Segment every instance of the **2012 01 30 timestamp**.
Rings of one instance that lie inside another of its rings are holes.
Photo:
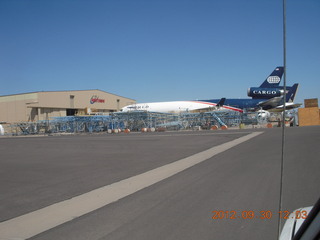
[[[242,211],[238,211],[230,210],[232,211],[214,210],[216,211],[212,211],[212,219],[216,220],[221,219],[262,219],[262,220],[266,219],[270,219],[274,217],[277,217],[283,219],[295,218],[296,219],[306,219],[308,214],[307,211],[300,211],[298,210],[293,212],[287,211],[279,211],[275,213],[270,210],[255,211],[249,210]]]

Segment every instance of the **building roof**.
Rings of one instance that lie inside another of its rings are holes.
[[[29,94],[38,93],[42,93],[51,92],[49,93],[56,92],[70,92],[87,91],[100,91],[105,93],[110,94],[124,98],[128,98],[128,99],[136,101],[135,100],[135,99],[130,98],[122,96],[108,92],[98,89],[90,89],[86,90],[69,90],[53,91],[39,91],[31,92],[21,93],[5,95],[1,95],[0,97],[5,97],[19,95]]]

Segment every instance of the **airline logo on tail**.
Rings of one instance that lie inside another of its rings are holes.
[[[271,84],[279,84],[281,80],[278,76],[271,76],[267,78],[267,82]]]
[[[260,86],[260,88],[267,88],[278,87],[282,77],[284,71],[284,67],[279,67],[281,66],[275,68],[275,69],[268,77]]]
[[[280,82],[284,71],[284,67],[276,67],[275,69],[260,86],[261,87],[252,87],[248,89],[248,96],[253,98],[254,99],[267,99],[281,96],[284,94],[283,87],[279,87]]]

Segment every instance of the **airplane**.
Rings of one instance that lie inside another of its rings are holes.
[[[253,87],[249,88],[247,94],[252,99],[225,99],[227,98],[204,100],[182,101],[159,102],[145,103],[141,103],[129,105],[122,108],[121,111],[125,112],[136,111],[161,112],[164,113],[174,113],[189,112],[206,111],[227,110],[241,112],[243,112],[245,108],[247,111],[268,110],[268,111],[274,109],[276,112],[283,104],[284,86],[279,86],[284,69],[282,66],[276,68],[264,81],[259,87]],[[296,92],[298,88],[299,84],[295,84],[292,86],[286,87],[287,94],[286,95],[286,108],[298,107],[302,104],[293,104]]]

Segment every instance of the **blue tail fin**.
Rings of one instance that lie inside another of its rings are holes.
[[[287,94],[286,95],[286,102],[293,102],[298,88],[299,84],[295,83],[297,84],[295,84],[291,87],[290,88]]]
[[[268,77],[260,86],[260,88],[269,88],[278,87],[280,83],[284,70],[284,68],[282,67],[276,67],[275,69]]]
[[[226,98],[221,98],[217,104],[216,106],[218,107],[222,107],[224,105]]]

